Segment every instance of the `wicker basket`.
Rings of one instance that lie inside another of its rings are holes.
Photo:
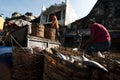
[[[93,71],[85,66],[79,66],[74,63],[72,63],[68,61],[64,60],[53,55],[46,52],[46,54],[49,54],[45,56],[44,61],[44,67],[43,80],[90,80],[92,72]]]
[[[32,34],[31,35],[39,37],[44,38],[44,25],[42,24],[33,23],[32,26]]]
[[[43,62],[44,58],[43,60],[44,56],[42,55],[40,54],[42,53],[35,53],[31,54],[28,49],[24,49],[24,50],[20,48],[16,48],[14,49],[13,58],[13,67],[14,65],[13,70],[14,70],[13,73],[14,71],[13,75],[13,79],[11,80],[42,80],[43,74],[43,66],[44,62],[43,64],[44,60]]]
[[[55,40],[56,34],[56,29],[50,28],[45,28],[45,38],[53,40]]]
[[[14,72],[13,75],[13,79],[11,80],[27,80],[25,79],[34,80],[119,80],[120,78],[120,66],[119,62],[116,62],[116,60],[112,60],[112,57],[106,58],[104,59],[98,58],[94,60],[96,61],[103,65],[107,68],[109,72],[107,73],[105,73],[96,69],[90,69],[92,68],[85,66],[87,65],[79,65],[75,63],[72,63],[69,61],[64,60],[54,55],[49,52],[48,52],[45,50],[41,52],[44,53],[44,56],[39,53],[32,53],[34,54],[29,53],[29,50],[24,50],[20,48],[16,48],[14,49],[13,60],[13,68]],[[58,50],[65,55],[81,55],[81,53],[79,52],[74,52],[70,51],[73,49],[65,48],[60,48],[56,50]],[[38,51],[37,49],[36,51]]]
[[[120,78],[120,65],[119,60],[118,61],[117,63],[115,59],[120,59],[120,55],[119,58],[117,57],[119,56],[114,57],[114,61],[112,56],[105,58],[101,58],[93,59],[105,67],[108,71],[108,73],[106,72],[101,71],[101,70],[85,66],[86,65],[79,65],[75,63],[71,63],[70,61],[67,61],[57,57],[55,55],[48,53],[50,52],[44,52],[48,55],[45,56],[44,63],[44,67],[43,80],[119,80]],[[80,52],[76,51],[78,52],[73,52],[71,48],[58,48],[57,50],[61,53],[65,55],[81,55],[81,52],[79,51]]]

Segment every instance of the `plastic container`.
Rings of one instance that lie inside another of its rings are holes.
[[[7,46],[0,46],[0,56],[5,54],[8,53],[12,53],[12,47],[10,46],[11,47]]]
[[[12,67],[12,47],[2,46],[0,46],[0,62],[7,64],[5,65],[11,67]]]
[[[13,60],[12,55],[12,47],[2,46],[0,46],[0,80],[11,80],[12,72],[13,65],[13,61],[11,60]]]

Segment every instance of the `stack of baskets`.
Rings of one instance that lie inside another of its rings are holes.
[[[39,38],[44,38],[52,40],[55,40],[56,34],[56,29],[48,27],[46,27],[42,24],[34,23],[32,23],[32,31],[31,35],[34,36],[41,37]]]

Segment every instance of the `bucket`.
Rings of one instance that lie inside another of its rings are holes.
[[[52,40],[55,40],[56,34],[56,29],[52,28],[45,28],[45,38]]]
[[[32,34],[31,35],[39,37],[44,38],[44,25],[43,24],[33,23],[32,26]]]

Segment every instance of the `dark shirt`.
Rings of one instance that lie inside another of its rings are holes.
[[[80,41],[81,39],[82,41],[82,35],[78,34],[77,33],[74,37],[74,41],[75,43],[79,43]]]

